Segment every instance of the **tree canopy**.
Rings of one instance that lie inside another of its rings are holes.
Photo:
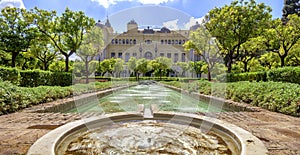
[[[65,58],[65,71],[67,72],[69,69],[69,58],[72,54],[76,53],[80,46],[82,42],[84,34],[85,33],[90,30],[94,27],[95,23],[94,19],[88,17],[81,11],[76,12],[66,8],[65,12],[62,13],[62,16],[57,16],[55,11],[50,12],[36,8],[32,11],[35,16],[35,22],[37,27],[39,31],[47,36],[52,41],[55,46],[59,51]]]
[[[21,52],[26,52],[29,48],[32,41],[35,37],[36,31],[35,27],[32,26],[34,18],[24,9],[7,7],[1,10],[0,19],[0,50],[4,51],[11,54],[11,66],[14,67],[16,66],[15,62],[17,57],[20,53]]]
[[[258,36],[270,20],[271,18],[271,8],[262,3],[257,4],[254,0],[246,1],[240,0],[242,1],[233,1],[230,5],[226,5],[220,8],[216,8],[209,11],[208,15],[206,17],[206,21],[205,25],[213,37],[217,38],[217,44],[224,58],[224,62],[228,69],[227,72],[231,72],[232,65],[240,55],[240,51],[241,45],[251,38]]]
[[[288,21],[288,16],[294,14],[298,14],[296,15],[300,16],[300,0],[284,0],[284,6],[282,12],[283,12],[282,16],[282,20],[283,24],[286,24]]]

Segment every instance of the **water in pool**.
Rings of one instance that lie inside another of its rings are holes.
[[[139,104],[144,104],[145,107],[149,107],[151,104],[155,104],[160,110],[167,111],[193,112],[222,112],[221,108],[213,106],[209,106],[209,103],[202,102],[184,94],[162,86],[154,84],[150,85],[138,85],[121,90],[113,92],[112,94],[105,96],[82,106],[78,106],[75,108],[64,112],[70,113],[75,112],[84,113],[88,112],[103,113],[107,113],[129,111],[136,111]]]

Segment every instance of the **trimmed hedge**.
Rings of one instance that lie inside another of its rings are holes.
[[[300,84],[300,67],[285,67],[281,68],[278,68],[272,69],[266,72],[258,72],[238,73],[230,73],[224,74],[217,76],[217,80],[221,82],[228,82],[247,81],[267,81],[284,82],[295,83]]]
[[[4,81],[9,81],[13,83],[14,84],[18,85],[20,81],[20,75],[19,70],[15,68],[11,68],[3,67],[0,66],[0,78]]]
[[[74,77],[73,77],[74,75],[70,73],[64,72],[51,72],[51,76],[49,78],[49,85],[52,86],[68,86],[72,85]]]
[[[187,90],[191,92],[196,92],[207,95],[211,95],[219,97],[223,97],[237,102],[241,102],[261,107],[267,109],[271,111],[278,112],[294,116],[300,116],[300,88],[298,84],[277,82],[254,82],[244,81],[232,83],[213,83],[206,81],[198,81],[191,83],[184,83],[173,81],[171,82],[163,82],[163,83]],[[225,91],[225,96],[223,95]],[[226,88],[226,90],[223,89]]]
[[[26,87],[48,86],[68,86],[72,85],[72,78],[73,78],[71,73],[61,72],[54,72],[38,70],[19,70],[15,68],[0,67],[0,78],[4,81],[9,81],[14,84],[19,86]]]
[[[300,67],[285,67],[281,68],[278,68],[269,70],[268,73],[268,80],[272,81],[281,82],[287,82],[300,84]]]
[[[229,82],[246,81],[267,81],[267,73],[265,72],[249,72],[247,73],[230,73],[224,74],[217,76],[217,80],[223,82]]]
[[[30,88],[28,87],[19,87],[15,85],[8,81],[0,82],[0,115],[6,114],[18,111],[18,110],[35,105],[52,101],[54,100],[81,94],[86,93],[98,91],[104,89],[111,88],[111,82],[105,82],[101,83],[97,82],[88,84],[78,84],[70,86],[65,87],[55,86],[42,86]]]

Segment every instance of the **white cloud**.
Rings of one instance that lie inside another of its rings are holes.
[[[107,8],[111,5],[114,5],[119,2],[123,2],[125,1],[130,2],[135,1],[133,2],[138,2],[144,4],[153,4],[157,5],[163,3],[169,2],[169,1],[171,2],[175,0],[91,0],[92,2],[96,2],[100,5],[106,8]]]
[[[174,30],[178,30],[179,28],[178,27],[178,23],[179,19],[175,19],[175,20],[164,22],[163,25],[164,26],[170,29]]]
[[[0,3],[0,9],[7,7],[12,7],[21,8],[25,8],[24,4],[22,0],[1,0]]]
[[[202,23],[205,17],[197,18],[191,17],[188,23],[184,24],[185,29],[190,29],[190,26],[191,28],[194,24],[195,26],[197,21],[200,25]]]

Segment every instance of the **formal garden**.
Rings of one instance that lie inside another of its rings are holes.
[[[95,93],[113,88],[124,86],[128,87],[138,85],[138,82],[147,80],[154,81],[161,85],[175,87],[187,92],[216,97],[235,102],[261,108],[274,113],[264,117],[285,118],[295,120],[290,130],[295,132],[289,136],[299,139],[300,134],[295,126],[299,124],[300,108],[300,28],[299,5],[292,6],[287,0],[283,9],[294,7],[298,9],[285,11],[281,19],[273,19],[271,13],[271,8],[262,3],[257,3],[253,0],[248,1],[235,1],[225,6],[211,10],[205,17],[204,24],[190,34],[189,40],[183,46],[187,52],[192,50],[201,57],[201,61],[191,61],[174,63],[166,57],[158,57],[152,60],[132,58],[127,62],[119,58],[115,58],[100,60],[95,59],[103,49],[105,45],[101,29],[95,26],[96,21],[80,11],[74,11],[67,9],[59,16],[55,10],[49,11],[36,8],[29,10],[8,7],[1,10],[0,17],[0,116],[4,118],[32,107],[87,94]],[[264,141],[269,152],[276,154],[284,153],[291,154],[300,153],[298,149],[300,144],[295,141],[289,149],[287,142],[284,149],[274,149],[275,140],[269,139]],[[106,103],[102,106],[107,109],[104,113],[121,112],[119,104]],[[130,72],[130,77],[124,77],[123,73],[126,67]],[[168,104],[167,111],[177,111],[173,106]],[[77,55],[77,60],[71,60],[71,55]],[[174,66],[181,68],[179,72],[174,71]],[[25,154],[33,142],[23,150]],[[260,132],[259,126],[255,126],[255,132]],[[3,148],[0,152],[6,150],[3,143]],[[239,125],[243,128],[248,125]],[[257,118],[260,116],[264,114],[257,114]]]

